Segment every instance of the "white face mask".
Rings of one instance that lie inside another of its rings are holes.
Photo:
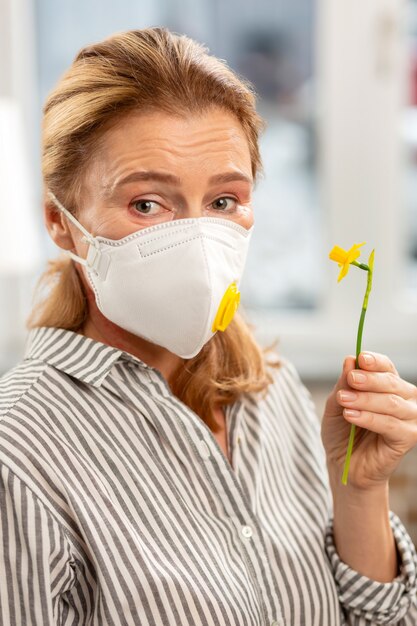
[[[97,306],[105,317],[124,329],[187,359],[194,357],[218,330],[224,331],[232,319],[239,305],[240,294],[237,288],[243,274],[249,244],[254,225],[249,230],[225,218],[205,217],[172,220],[141,229],[119,240],[114,240],[91,235],[61,203],[49,192],[54,203],[84,234],[83,240],[89,243],[86,260],[68,251],[69,256],[86,267],[89,280],[95,295]]]

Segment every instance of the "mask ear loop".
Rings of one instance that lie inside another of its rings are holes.
[[[95,239],[75,217],[65,208],[51,191],[48,191],[48,196],[53,202],[66,216],[84,235],[82,241],[89,243],[99,250],[99,245]],[[66,250],[66,254],[78,262],[85,266],[89,267],[90,265],[87,261],[87,259],[84,259],[74,254],[70,251]]]

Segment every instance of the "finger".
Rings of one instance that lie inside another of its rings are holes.
[[[380,372],[367,372],[355,369],[348,372],[347,377],[348,382],[351,387],[358,390],[364,390],[372,392],[393,393],[407,399],[417,399],[417,386],[402,379],[396,374],[390,371]]]
[[[398,373],[394,365],[390,359],[385,355],[374,352],[364,351],[359,354],[358,362],[360,368],[370,371],[382,371],[391,372],[398,375]]]
[[[346,420],[359,426],[383,436],[386,441],[398,450],[401,454],[405,454],[417,444],[417,430],[415,426],[403,421],[400,421],[390,415],[382,414],[366,411],[360,411],[356,414],[349,409],[344,409],[343,413]]]
[[[325,411],[326,415],[335,417],[340,415],[340,405],[337,399],[337,392],[342,389],[346,389],[349,385],[347,379],[347,375],[350,370],[354,369],[355,365],[355,357],[349,354],[344,360],[342,367],[342,371],[339,378],[335,384],[326,402]]]
[[[351,409],[389,415],[400,420],[414,420],[417,426],[417,402],[407,400],[398,395],[391,393],[358,392],[346,389],[337,392],[337,397],[341,406]]]

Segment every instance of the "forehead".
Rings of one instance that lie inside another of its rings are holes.
[[[179,116],[157,111],[145,113],[131,113],[124,117],[114,126],[106,131],[100,142],[100,148],[94,160],[99,160],[102,173],[118,175],[131,166],[186,168],[197,172],[201,168],[214,168],[227,165],[243,168],[250,174],[251,168],[251,160],[248,140],[240,122],[232,113],[219,109],[212,109],[205,112],[188,116]]]

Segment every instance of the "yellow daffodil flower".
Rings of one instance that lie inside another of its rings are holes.
[[[367,265],[363,263],[357,263],[356,260],[362,252],[358,249],[366,243],[364,242],[359,244],[355,244],[347,251],[335,245],[329,254],[330,259],[338,263],[341,270],[338,279],[338,283],[348,273],[349,267],[352,263],[361,269],[367,272],[367,284],[358,328],[356,348],[356,368],[359,368],[358,358],[361,350],[363,327],[368,303],[368,299],[372,286],[372,281],[374,262],[374,249],[371,253]],[[345,461],[342,478],[342,482],[345,486],[347,483],[350,461],[354,444],[355,432],[355,424],[353,423],[351,427]]]
[[[350,264],[354,261],[359,257],[361,252],[359,248],[367,242],[364,242],[359,244],[355,244],[347,251],[342,248],[338,246],[334,246],[329,254],[329,258],[334,261],[338,263],[339,267],[341,267],[341,271],[338,278],[338,283],[345,277],[348,272]]]

